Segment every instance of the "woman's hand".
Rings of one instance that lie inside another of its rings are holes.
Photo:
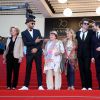
[[[6,59],[4,57],[3,62],[3,64],[6,64]]]
[[[75,66],[75,70],[76,72],[79,68],[78,60],[76,58],[76,60],[75,64],[76,62]]]

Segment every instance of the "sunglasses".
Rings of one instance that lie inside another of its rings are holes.
[[[89,23],[82,23],[85,25],[89,25]]]
[[[32,23],[30,24],[35,25],[35,23]]]

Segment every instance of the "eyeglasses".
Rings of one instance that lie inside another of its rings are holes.
[[[30,24],[35,25],[35,23],[32,23]]]
[[[85,25],[89,25],[89,23],[82,23]]]

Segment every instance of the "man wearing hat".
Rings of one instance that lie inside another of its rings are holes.
[[[32,64],[33,60],[35,60],[36,66],[37,75],[38,87],[39,90],[44,90],[42,86],[42,66],[41,68],[42,62],[42,47],[41,49],[42,43],[42,38],[39,30],[35,29],[33,29],[35,24],[35,20],[31,18],[27,18],[25,24],[27,25],[27,29],[26,30],[22,32],[22,37],[24,44],[27,48],[26,55],[26,73],[25,77],[24,86],[23,85],[21,89],[18,90],[26,90],[30,89],[28,88],[30,80],[31,72],[32,68]]]

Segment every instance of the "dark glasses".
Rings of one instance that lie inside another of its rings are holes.
[[[31,23],[33,25],[36,23]]]
[[[85,25],[89,25],[89,23],[82,23]]]

